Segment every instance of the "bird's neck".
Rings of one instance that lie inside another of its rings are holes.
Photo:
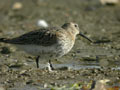
[[[69,30],[66,32],[68,33],[68,37],[70,37],[72,41],[75,41],[76,37],[76,34],[75,34]]]

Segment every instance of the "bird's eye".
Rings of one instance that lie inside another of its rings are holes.
[[[73,26],[78,27],[78,25],[76,24]]]

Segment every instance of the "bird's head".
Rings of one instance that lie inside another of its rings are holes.
[[[91,40],[80,32],[78,24],[71,22],[69,23],[64,23],[66,24],[62,25],[62,28],[67,30],[76,36],[77,35],[79,35],[88,40],[91,42],[93,42]]]

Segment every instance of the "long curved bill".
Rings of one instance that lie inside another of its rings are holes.
[[[91,42],[94,42],[91,40],[87,37],[81,33],[79,33],[79,35]]]

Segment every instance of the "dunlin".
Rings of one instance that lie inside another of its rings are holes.
[[[13,44],[19,48],[23,50],[28,53],[33,55],[36,56],[36,60],[37,68],[39,68],[39,58],[43,59],[47,59],[49,62],[50,67],[53,69],[52,65],[50,61],[52,59],[58,58],[61,57],[69,52],[72,48],[75,42],[76,37],[78,34],[87,39],[90,41],[91,41],[91,40],[87,38],[87,37],[80,33],[79,29],[78,24],[71,22],[70,23],[66,23],[60,27],[42,28],[41,29],[32,31],[18,37],[10,39],[2,38],[0,38],[0,42],[8,43]]]

